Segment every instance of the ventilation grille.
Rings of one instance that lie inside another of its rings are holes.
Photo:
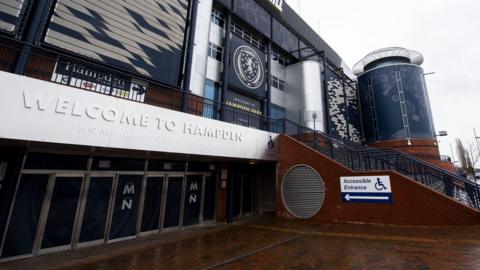
[[[281,190],[282,188],[282,198],[285,205],[290,213],[299,218],[306,219],[310,218],[316,214],[320,209],[322,207],[325,195],[325,188],[324,183],[318,173],[311,168],[305,165],[299,165],[288,171],[283,180]]]

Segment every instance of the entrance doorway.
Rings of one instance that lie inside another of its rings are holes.
[[[0,248],[1,258],[18,258],[58,251],[134,238],[144,234],[157,233],[163,230],[172,230],[214,221],[216,188],[215,177],[211,172],[186,173],[166,172],[145,173],[137,172],[113,172],[69,173],[55,171],[43,172],[31,172],[27,170],[21,175],[10,212],[6,230],[3,236]]]
[[[233,194],[233,217],[236,218],[243,216],[253,215],[254,211],[255,197],[255,190],[254,186],[255,180],[254,182],[255,176],[248,174],[242,175],[236,175],[233,182],[234,187]]]

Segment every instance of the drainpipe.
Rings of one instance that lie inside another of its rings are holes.
[[[228,89],[229,81],[229,69],[230,53],[231,31],[230,33],[231,23],[231,14],[227,10],[225,18],[225,27],[224,48],[223,63],[222,84],[220,96],[220,120],[225,120],[224,110],[225,94]]]
[[[28,63],[29,58],[32,50],[32,46],[40,42],[41,35],[43,31],[43,27],[47,21],[50,13],[51,8],[55,0],[39,0],[36,7],[31,9],[30,13],[33,17],[30,23],[30,27],[25,41],[26,44],[23,47],[18,59],[15,69],[15,73],[20,75],[24,75],[26,71]]]
[[[190,17],[189,26],[188,41],[186,59],[185,66],[186,64],[185,78],[183,86],[182,101],[182,112],[188,112],[188,93],[190,92],[191,76],[192,70],[193,52],[195,45],[195,32],[197,20],[198,0],[193,0],[191,3],[192,5],[190,9],[190,14],[189,19]]]

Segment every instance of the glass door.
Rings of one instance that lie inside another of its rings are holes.
[[[37,229],[39,224],[48,183],[50,176],[49,174],[22,174],[11,211],[10,212],[9,222],[6,229],[5,235],[3,238],[1,258],[12,257],[16,257],[28,255],[33,255],[34,251],[34,246],[37,233]]]
[[[184,175],[179,176],[175,176],[169,175],[168,177],[166,199],[165,212],[163,220],[163,229],[175,228],[180,226],[180,221],[182,202],[183,183]]]
[[[144,233],[147,232],[157,232],[159,229],[162,206],[163,193],[163,189],[165,181],[165,175],[159,176],[148,176],[146,180],[146,186],[143,205],[143,210],[140,231]]]
[[[44,215],[45,223],[43,228],[39,251],[40,254],[52,251],[55,251],[72,248],[73,233],[77,218],[80,194],[83,182],[83,176],[81,175],[76,176],[74,175],[68,176],[56,175],[53,185],[50,185],[51,192],[47,193],[46,209],[46,214]]]
[[[216,181],[215,176],[210,176],[210,175],[205,177],[204,184],[203,208],[202,214],[204,223],[206,221],[213,221],[215,216],[215,212],[216,192]]]
[[[109,233],[109,240],[119,240],[127,238],[135,237],[136,233],[137,221],[139,206],[141,186],[143,175],[134,175],[122,174],[118,176],[116,183],[114,204]]]
[[[93,175],[87,182],[85,187],[86,191],[82,198],[83,208],[81,215],[82,216],[78,241],[78,246],[84,246],[94,244],[103,243],[105,239],[112,196],[113,188],[114,175],[106,175],[102,176],[98,175],[97,176]]]
[[[240,216],[241,215],[242,195],[242,176],[237,174],[234,178],[233,185],[233,217],[235,218]]]
[[[203,175],[187,175],[185,196],[184,199],[183,224],[183,226],[188,226],[192,225],[199,224],[200,220],[200,214],[201,204],[203,185]]]
[[[250,175],[246,175],[242,177],[242,214],[245,215],[250,215],[253,213],[254,197],[254,177]]]

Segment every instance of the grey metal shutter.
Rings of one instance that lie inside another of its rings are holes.
[[[290,213],[299,218],[306,219],[310,218],[316,214],[322,207],[325,195],[325,186],[319,174],[312,168],[306,165],[297,165],[289,170],[283,179],[281,189],[283,202]]]

